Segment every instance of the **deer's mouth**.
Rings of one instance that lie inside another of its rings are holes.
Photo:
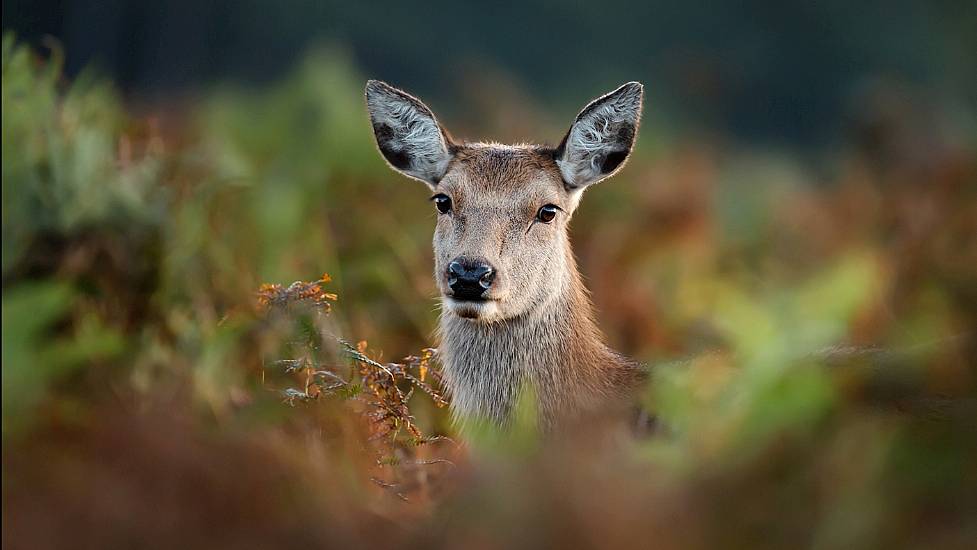
[[[463,303],[481,303],[493,300],[488,297],[483,296],[477,297],[470,297],[462,296],[455,294],[448,294],[445,296],[456,302]]]
[[[460,317],[468,319],[480,319],[487,320],[495,318],[499,313],[498,300],[492,298],[482,297],[471,299],[464,299],[449,295],[445,295],[444,303],[445,309]]]

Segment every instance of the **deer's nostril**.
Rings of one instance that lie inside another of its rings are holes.
[[[487,267],[487,270],[480,276],[479,280],[479,284],[482,288],[487,289],[490,287],[495,277],[495,273],[493,269]]]
[[[449,263],[448,272],[449,276],[459,277],[464,275],[466,270],[464,268],[458,261],[453,261]]]

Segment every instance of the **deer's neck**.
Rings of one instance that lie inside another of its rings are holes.
[[[634,369],[630,363],[607,347],[593,317],[593,309],[575,266],[571,266],[560,292],[554,297],[521,316],[494,323],[481,323],[460,318],[449,313],[442,314],[440,347],[446,385],[451,397],[453,412],[458,420],[482,419],[506,425],[517,402],[523,395],[535,395],[540,420],[547,424],[564,415],[595,408],[621,390],[633,376]]]

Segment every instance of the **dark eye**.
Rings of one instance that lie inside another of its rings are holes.
[[[436,207],[441,214],[446,214],[451,211],[452,202],[450,198],[446,195],[442,194],[438,194],[431,198],[435,203]]]
[[[553,221],[559,208],[556,206],[551,204],[547,204],[540,208],[536,216],[537,221],[547,224]]]

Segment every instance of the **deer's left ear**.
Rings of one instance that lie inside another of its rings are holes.
[[[418,99],[381,81],[369,80],[366,86],[366,101],[378,147],[381,153],[392,167],[403,174],[422,181],[435,188],[444,175],[452,157],[452,145],[446,131],[440,126],[431,110]]]
[[[622,166],[629,155],[637,135],[642,107],[643,86],[637,82],[630,82],[589,103],[580,113],[555,153],[555,159],[561,172],[568,191],[576,191],[612,175]]]

